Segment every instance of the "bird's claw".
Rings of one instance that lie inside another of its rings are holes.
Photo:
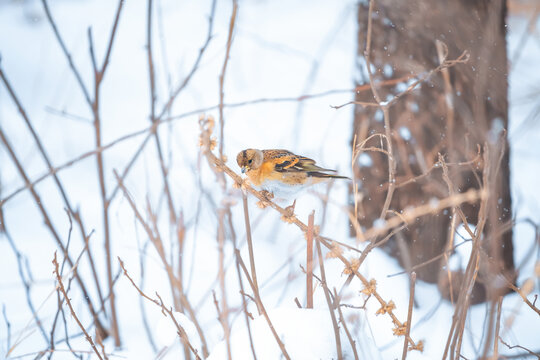
[[[266,190],[261,190],[260,193],[264,199],[258,202],[257,201],[257,206],[262,209],[263,209],[269,205],[271,201],[274,197],[274,194]]]

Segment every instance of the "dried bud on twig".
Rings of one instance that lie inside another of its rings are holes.
[[[332,247],[331,251],[326,254],[326,258],[328,259],[332,258],[336,258],[343,253],[343,249],[342,248],[339,244],[334,241],[332,243]],[[348,270],[349,269],[345,269],[343,273]]]
[[[294,222],[295,218],[294,212],[296,203],[296,200],[294,200],[293,204],[289,206],[288,205],[285,209],[286,214],[282,215],[281,219],[285,222],[289,223],[289,224]]]
[[[352,274],[359,269],[360,264],[360,260],[359,258],[355,258],[355,259],[350,260],[350,266],[348,266],[343,270],[342,274],[344,274],[348,275]],[[375,280],[373,278],[371,281],[375,282]],[[364,290],[361,292],[364,292],[365,288]],[[338,254],[335,255],[338,256]]]
[[[361,292],[366,295],[371,295],[376,292],[376,281],[375,279],[371,279],[369,282],[369,285],[364,288]]]
[[[376,315],[383,314],[385,314],[394,310],[395,308],[395,303],[391,300],[386,304],[382,306],[382,307],[377,310]]]
[[[261,209],[263,209],[270,205],[269,204],[267,201],[261,201],[263,200],[259,201],[255,204]]]
[[[394,329],[393,327],[393,334],[396,336],[404,336],[406,333],[407,324],[405,321],[401,326],[397,325]]]
[[[424,348],[424,344],[423,340],[419,340],[416,345],[412,345],[408,347],[409,352],[410,351],[412,350],[416,350],[422,352],[423,352]]]

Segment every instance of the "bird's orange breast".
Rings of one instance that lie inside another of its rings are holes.
[[[283,175],[275,170],[275,164],[270,161],[266,161],[257,169],[248,171],[247,174],[251,181],[254,185],[259,186],[264,182],[270,180],[281,180]]]

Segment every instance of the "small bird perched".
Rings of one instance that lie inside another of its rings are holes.
[[[238,153],[237,158],[237,162],[241,169],[242,173],[246,173],[252,184],[257,187],[261,188],[272,193],[276,192],[280,194],[289,194],[294,193],[310,185],[322,182],[333,178],[338,179],[350,179],[346,177],[333,174],[327,174],[336,170],[327,169],[317,166],[315,161],[309,158],[295,154],[287,150],[277,149],[267,150],[247,149]]]

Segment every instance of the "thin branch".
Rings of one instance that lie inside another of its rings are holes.
[[[19,188],[0,200],[0,206],[2,206],[6,203],[25,190],[29,189],[34,187],[49,177],[78,163],[85,159],[86,159],[113,147],[118,144],[146,133],[149,138],[148,129],[143,129],[120,137],[107,144],[93,150],[84,153],[56,167],[42,175],[32,182],[30,180],[23,186]]]
[[[156,116],[156,100],[157,100],[155,75],[152,45],[152,20],[153,0],[148,0],[147,13],[147,26],[146,30],[147,44],[147,57],[150,86],[149,90],[150,92],[150,120],[153,125],[157,123],[159,120]],[[165,162],[157,125],[152,127],[152,134],[154,138],[156,146],[162,178],[163,178],[165,193],[169,210],[169,219],[171,224],[177,223],[175,207],[168,179],[168,171]]]
[[[26,302],[46,343],[50,342],[50,338],[46,334],[41,320],[37,314],[31,295],[31,281],[28,280],[24,272],[23,261],[23,256],[17,247],[14,240],[8,231],[4,216],[3,208],[0,206],[0,234],[4,235],[16,257],[19,275],[24,287],[26,295]],[[3,305],[4,317],[8,326],[8,340],[7,349],[10,349],[10,325],[6,315],[5,314],[5,304]]]
[[[404,343],[402,355],[402,360],[406,359],[409,348],[408,347],[408,340],[410,337],[410,333],[412,317],[413,306],[414,302],[414,298],[416,278],[416,272],[413,271],[410,275],[410,292],[408,310]]]
[[[410,268],[410,269],[387,275],[388,278],[408,273],[410,271],[415,271],[436,261],[442,258],[442,257],[451,255],[455,250],[457,248],[462,245],[471,241],[473,240],[469,239],[458,244],[451,248],[446,250],[442,253],[432,258],[414,266]]]
[[[229,24],[229,31],[227,41],[225,57],[222,68],[221,73],[219,77],[219,109],[220,131],[219,150],[220,158],[223,159],[224,132],[224,117],[223,113],[224,103],[224,86],[225,76],[229,59],[233,36],[238,7],[237,0],[232,0],[232,4],[233,8]]]
[[[219,311],[218,301],[215,298],[216,307],[218,310],[219,319],[223,329],[227,350],[227,355],[229,360],[232,359],[230,336],[229,313],[229,309],[227,301],[227,295],[225,279],[225,271],[224,262],[225,256],[224,252],[225,234],[225,228],[223,219],[226,212],[222,209],[218,211],[218,227],[217,231],[218,253],[218,275],[221,292],[222,311]]]
[[[162,119],[166,113],[170,110],[175,100],[178,96],[186,87],[197,70],[204,54],[212,38],[214,19],[217,0],[212,1],[211,9],[208,21],[208,27],[206,39],[204,43],[200,49],[197,57],[191,69],[180,85],[176,88],[165,105],[160,113],[157,118]]]
[[[314,222],[314,210],[309,216],[308,221],[307,239],[306,256],[306,308],[313,309],[313,246]]]
[[[151,135],[160,125],[192,116],[218,109],[220,105],[218,104],[188,111],[178,115],[156,120],[156,122],[146,128],[129,133],[119,137],[111,142],[84,153],[48,171],[33,181],[15,190],[0,200],[0,206],[2,206],[17,195],[30,187],[38,184],[49,177],[62,171],[78,163],[87,158],[106,151],[118,145],[141,135],[146,135],[141,147],[129,163],[131,166],[142,152],[141,148],[145,146],[148,139]],[[235,103],[223,103],[223,109],[241,107],[263,103],[286,102],[297,102],[327,96],[337,92],[350,92],[356,90],[332,90],[315,94],[307,94],[294,97],[274,98],[265,98],[243,101]],[[109,203],[119,189],[116,187],[109,197]],[[129,164],[123,173],[122,178],[126,177],[129,170]],[[362,91],[366,90],[363,86]]]
[[[339,300],[338,302],[339,297],[334,287],[334,298],[336,299],[337,303],[336,305],[338,313],[340,318],[340,322],[343,326],[344,330],[346,334],[350,344],[353,351],[354,356],[355,360],[359,360],[358,352],[357,351],[355,342],[349,330],[348,329],[345,318],[341,309],[342,304],[339,304]]]
[[[113,46],[114,40],[115,39],[120,16],[125,0],[118,0],[117,10],[112,28],[110,35],[108,44],[105,56],[100,70],[101,76],[101,81],[104,74],[109,64],[109,61]]]
[[[291,359],[287,352],[283,343],[276,331],[268,315],[260,297],[255,291],[254,284],[244,263],[241,257],[239,250],[235,248],[235,254],[238,261],[248,281],[253,292],[254,292],[255,300],[258,304],[267,323],[273,335],[281,350],[283,355],[287,360],[291,360]]]
[[[125,187],[116,171],[113,171],[119,186],[133,211],[136,218],[145,231],[149,239],[152,243],[162,262],[165,268],[172,293],[173,299],[176,298],[175,295],[174,289],[182,289],[179,278],[177,279],[171,266],[167,260],[162,241],[158,233],[156,236],[148,223],[143,218],[141,214],[130,195],[128,191]],[[209,353],[205,337],[201,327],[197,319],[194,311],[184,293],[180,291],[178,293],[180,303],[188,313],[191,320],[194,324],[201,340],[202,346],[203,356],[207,357]],[[151,214],[151,218],[154,218],[153,214]]]
[[[86,101],[89,106],[92,107],[92,101],[89,93],[83,81],[79,71],[76,66],[72,59],[71,55],[68,50],[60,34],[55,21],[52,17],[47,1],[48,0],[42,0],[42,2],[48,21],[52,28],[55,36],[65,56],[68,61],[70,67],[80,87]]]
[[[150,86],[149,85],[150,97],[150,119],[152,123],[155,121],[156,92],[155,77],[155,72],[153,63],[152,40],[152,20],[153,0],[148,0],[147,5],[146,37],[147,43],[146,45],[147,55],[148,70]]]
[[[489,198],[486,190],[482,189],[487,194],[480,200],[480,207],[478,215],[478,221],[475,233],[471,235],[473,244],[467,267],[465,271],[457,302],[455,308],[450,329],[442,358],[446,360],[448,353],[453,360],[455,356],[459,356],[461,349],[466,318],[468,313],[472,290],[477,278],[480,265],[480,251],[481,247],[480,240],[480,234],[482,234],[487,220],[487,207]],[[485,146],[484,157],[483,182],[485,188],[490,178],[491,167],[489,161],[489,148]],[[465,219],[464,223],[467,223]]]
[[[94,49],[94,42],[92,33],[92,29],[90,26],[87,31],[87,35],[89,44],[89,47],[90,57],[94,73],[95,74],[99,73],[99,70],[97,66],[97,62]]]
[[[43,218],[45,224],[56,242],[58,247],[61,249],[67,260],[69,265],[73,268],[74,262],[68,254],[66,249],[41,199],[35,188],[32,186],[24,168],[15,153],[10,143],[7,139],[1,127],[0,128],[0,140],[4,145],[8,152],[20,176],[23,178],[24,182],[28,187],[33,199]],[[104,334],[106,332],[98,317],[85,285],[78,272],[75,272],[75,277],[84,296],[83,297],[86,303],[99,332]]]
[[[502,309],[502,305],[503,297],[499,295],[499,298],[497,302],[497,315],[495,332],[494,341],[494,348],[492,357],[493,359],[494,360],[498,359],[498,352],[499,354],[498,348],[499,342],[500,324]]]
[[[116,311],[116,299],[113,284],[113,276],[111,246],[111,240],[109,218],[109,210],[110,202],[108,201],[105,174],[105,164],[102,152],[96,152],[96,163],[98,171],[98,179],[102,205],[102,216],[104,237],[107,275],[107,281],[109,288],[109,302],[111,314],[111,330],[115,343],[118,348],[121,344],[118,321]],[[104,78],[108,65],[113,45],[117,30],[118,24],[124,1],[119,0],[116,14],[110,34],[108,45],[101,69],[97,69],[92,40],[90,35],[90,51],[94,65],[94,100],[90,105],[94,118],[94,128],[95,144],[96,150],[102,146],[102,124],[100,114],[100,86]]]
[[[336,344],[336,348],[338,360],[342,360],[343,356],[340,337],[339,328],[335,315],[334,310],[334,305],[330,297],[330,291],[328,287],[325,273],[324,264],[324,260],[319,240],[316,243],[320,271],[321,273],[321,284],[323,288],[324,292],[331,318],[334,331],[335,340]],[[335,304],[339,307],[339,303]]]
[[[499,338],[499,339],[501,342],[502,343],[510,349],[518,348],[523,350],[527,352],[528,354],[537,358],[538,359],[540,359],[540,352],[534,352],[520,345],[510,345],[506,342],[500,337]],[[518,357],[521,358],[522,354]]]
[[[396,95],[390,100],[381,102],[382,103],[368,102],[352,101],[339,105],[332,105],[331,108],[338,109],[350,105],[358,105],[366,107],[377,107],[382,109],[391,107],[401,98],[415,90],[418,85],[429,80],[434,74],[448,68],[450,68],[458,64],[463,64],[469,62],[470,55],[468,51],[464,51],[459,57],[453,60],[446,60],[435,68],[426,73],[415,76],[418,79],[413,82],[404,90]],[[380,86],[381,83],[376,82],[374,83]]]
[[[387,193],[380,216],[381,219],[385,219],[392,199],[395,188],[395,176],[397,164],[394,158],[391,131],[391,126],[388,108],[386,105],[382,107],[384,118],[384,126],[388,147],[388,185]],[[382,100],[375,85],[374,78],[372,73],[370,56],[371,56],[372,25],[373,11],[375,4],[375,0],[370,0],[368,12],[368,21],[366,45],[364,53],[368,74],[372,92],[375,99],[378,104],[382,104]]]
[[[35,130],[25,109],[4,73],[0,63],[0,78],[4,84],[12,100],[15,104],[30,133],[36,144],[40,154],[47,166],[49,173],[51,174],[63,200],[65,206],[75,219],[78,225],[83,243],[87,234],[79,212],[80,211],[75,211],[71,204],[64,187],[62,183],[54,170],[54,167],[46,150],[39,136]],[[102,304],[104,303],[101,287],[98,278],[94,260],[92,254],[89,250],[87,254],[92,274],[99,298]]]
[[[150,328],[150,325],[148,321],[147,313],[144,306],[144,298],[139,296],[139,305],[141,313],[143,324],[147,337],[146,337],[153,351],[156,353],[158,349],[155,343],[153,334]],[[145,268],[146,248],[150,241],[146,241],[142,248],[139,251],[139,256],[140,278],[140,283],[139,288],[144,289],[145,272]]]
[[[2,312],[6,326],[7,329],[6,330],[7,334],[6,339],[6,349],[10,349],[11,339],[11,323],[10,323],[6,313],[6,307],[4,302],[2,305]]]
[[[148,132],[143,140],[129,161],[125,167],[120,177],[119,177],[122,182],[124,181],[128,174],[131,169],[140,155],[141,155],[145,148],[152,135],[152,132]],[[110,193],[108,201],[111,203],[120,189],[118,183]]]
[[[119,264],[122,269],[124,274],[128,279],[139,294],[139,295],[160,307],[163,313],[166,313],[171,320],[174,324],[177,330],[178,335],[182,343],[190,349],[190,350],[195,356],[197,360],[201,360],[201,358],[196,350],[189,341],[187,334],[183,328],[178,323],[171,309],[166,307],[161,297],[156,293],[159,300],[151,298],[142,291],[136,284],[132,278],[131,278],[126,269],[123,262],[119,256],[118,258]]]
[[[253,357],[254,360],[257,360],[257,358],[252,335],[251,331],[250,318],[251,314],[248,313],[247,304],[245,297],[252,298],[244,292],[244,288],[240,266],[239,259],[235,256],[235,262],[237,273],[241,296],[242,302],[242,308],[244,315],[248,336],[250,342],[250,346]],[[233,236],[232,237],[233,246],[236,251],[237,247],[237,240],[235,232],[233,231],[232,214],[229,207],[227,207],[227,211],[229,226],[231,230]],[[251,227],[248,218],[249,231],[251,231]]]
[[[363,263],[367,256],[374,248],[382,246],[384,244],[390,240],[393,236],[401,231],[406,228],[406,224],[404,224],[394,229],[380,241],[376,241],[375,237],[372,242],[371,241],[362,252],[362,253],[358,261],[358,265],[359,267]]]
[[[57,109],[51,106],[46,105],[44,108],[45,111],[49,113],[57,116],[87,124],[92,124],[94,120],[91,120],[83,116],[68,112],[69,111]]]
[[[100,360],[104,360],[96,347],[93,341],[91,336],[89,335],[84,327],[78,318],[74,310],[70,300],[67,294],[63,284],[62,279],[59,273],[59,264],[58,264],[56,252],[55,252],[53,261],[52,262],[54,265],[54,273],[56,276],[59,291],[61,291],[73,317],[85,336],[85,338],[90,344],[94,352]]]
[[[248,248],[249,258],[250,263],[251,275],[256,292],[259,293],[259,287],[257,279],[253,246],[253,245],[249,215],[247,196],[244,192],[242,192],[243,208],[244,212],[244,216],[246,231],[246,236]],[[261,313],[261,309],[258,308],[259,316]]]

